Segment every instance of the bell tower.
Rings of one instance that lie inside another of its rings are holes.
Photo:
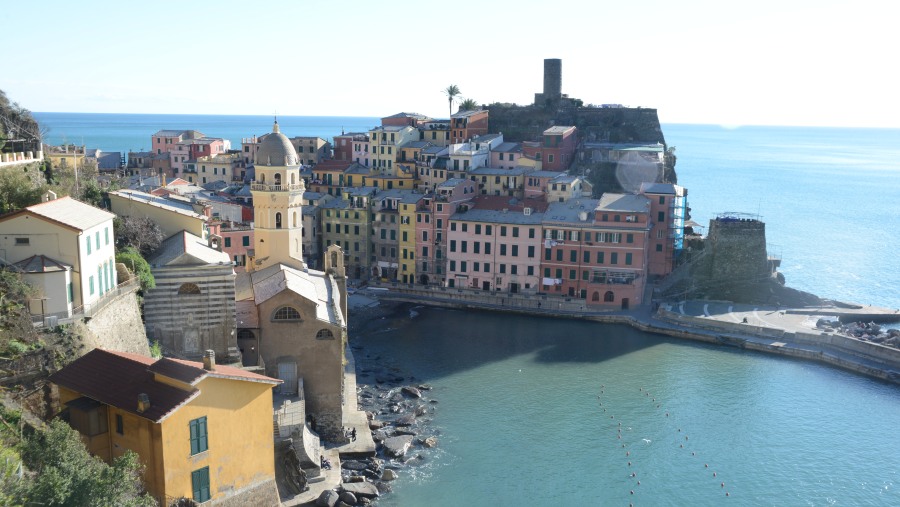
[[[273,132],[263,137],[255,157],[255,175],[251,187],[254,209],[254,251],[247,271],[254,271],[279,263],[298,269],[306,269],[302,252],[302,197],[305,190],[305,185],[300,174],[300,160],[289,139],[280,132],[276,119],[273,126]]]

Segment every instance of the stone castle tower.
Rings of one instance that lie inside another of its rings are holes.
[[[252,261],[248,266],[248,271],[254,271],[279,263],[298,269],[306,269],[302,253],[302,197],[306,188],[300,174],[300,160],[291,142],[285,135],[280,133],[277,119],[273,126],[273,132],[263,137],[255,157],[255,178],[251,185],[251,192],[253,197],[255,229],[254,251],[251,256]]]

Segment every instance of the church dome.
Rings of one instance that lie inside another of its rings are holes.
[[[300,164],[299,158],[297,153],[290,141],[285,135],[280,133],[278,125],[276,121],[273,127],[273,132],[264,136],[263,137],[255,157],[255,164],[263,166],[295,166]]]

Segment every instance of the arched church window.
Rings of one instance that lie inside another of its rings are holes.
[[[288,306],[284,306],[277,309],[274,314],[272,320],[275,321],[292,321],[301,320],[300,313],[295,308]]]
[[[280,185],[281,183],[281,174],[279,173],[275,173],[274,176],[274,184],[276,185]]]
[[[291,185],[294,185],[296,182],[296,175],[293,173],[291,173],[290,181]]]
[[[275,225],[276,229],[278,229],[282,228],[282,214],[278,211],[275,216]]]
[[[196,284],[192,283],[184,283],[179,287],[178,292],[179,295],[196,294],[202,294],[199,288]]]
[[[331,257],[331,264],[332,268],[336,268],[337,267],[337,263],[338,257],[336,252],[332,252]]]
[[[265,182],[265,174],[263,173],[259,175],[259,182],[264,184]]]
[[[298,225],[298,216],[297,212],[293,212],[292,217],[292,227],[295,227],[295,229]]]
[[[326,329],[322,329],[317,332],[316,337],[317,340],[331,340],[335,339],[334,335],[331,330]]]

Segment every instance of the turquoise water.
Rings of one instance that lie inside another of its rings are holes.
[[[899,505],[900,442],[895,435],[900,416],[899,387],[820,365],[658,337],[617,326],[421,308],[419,318],[378,322],[352,339],[435,387],[432,393],[439,402],[432,423],[441,443],[421,464],[405,470],[381,505],[629,505]],[[694,220],[704,225],[718,211],[758,212],[767,224],[768,240],[783,257],[782,269],[790,285],[832,298],[900,308],[900,270],[896,259],[900,246],[900,130],[755,127],[731,129],[700,125],[664,125],[667,142],[677,147],[679,183],[687,187]],[[38,115],[55,134],[78,127],[88,145],[116,151],[134,148],[160,128],[195,128],[209,135],[235,139],[270,131],[268,117],[113,115]],[[278,120],[286,134],[330,137],[341,130],[365,130],[377,120],[297,118]]]
[[[827,367],[726,348],[685,343],[641,333],[626,327],[438,309],[418,309],[420,316],[411,321],[404,317],[384,324],[391,331],[367,333],[359,339],[369,354],[380,354],[436,388],[429,394],[439,401],[433,423],[441,445],[423,464],[402,470],[393,493],[380,503],[391,506],[544,505],[900,505],[900,441],[893,436],[900,414],[900,388]]]

